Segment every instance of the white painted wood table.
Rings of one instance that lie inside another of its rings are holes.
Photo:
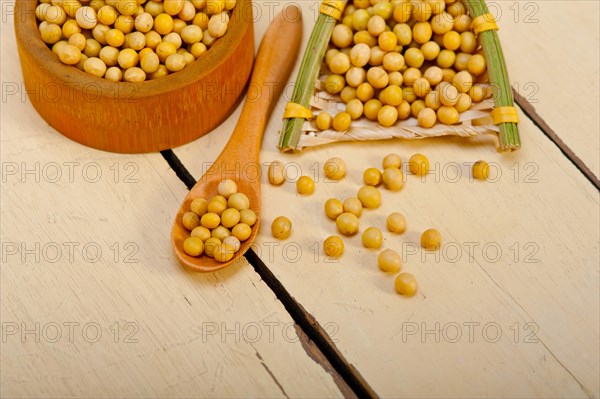
[[[266,131],[260,161],[281,160],[318,179],[314,196],[299,198],[292,180],[277,188],[263,182],[262,228],[253,252],[227,269],[211,274],[190,273],[179,267],[171,251],[169,237],[172,219],[189,186],[218,155],[239,116],[240,108],[218,129],[197,141],[163,154],[116,155],[85,148],[59,135],[35,113],[23,89],[12,23],[3,13],[1,32],[1,219],[2,265],[0,269],[0,397],[411,397],[600,397],[599,208],[598,1],[493,2],[520,111],[523,148],[514,154],[497,154],[492,138],[468,140],[442,139],[333,145],[282,156],[274,149],[285,99],[280,100]],[[410,175],[401,193],[384,192],[382,209],[363,213],[360,226],[382,226],[386,213],[399,210],[408,217],[408,231],[400,237],[385,233],[384,246],[402,250],[405,270],[417,276],[421,291],[411,300],[395,295],[392,277],[378,271],[375,252],[363,249],[358,236],[346,240],[346,254],[338,261],[327,260],[319,249],[324,238],[336,229],[319,210],[326,198],[354,196],[360,186],[362,171],[393,151],[405,158],[418,151],[427,154],[434,169],[423,181]],[[324,161],[333,155],[347,159],[349,176],[340,182],[326,182],[321,173]],[[480,159],[492,162],[499,175],[487,183],[469,181],[467,163]],[[418,249],[420,232],[432,226],[441,229],[445,245],[434,255]],[[282,243],[271,238],[268,226],[275,216],[288,215],[295,225],[291,239]],[[271,16],[283,3],[257,1],[256,42],[260,41]],[[314,2],[300,2],[304,12],[304,44],[314,23]],[[170,167],[179,158],[178,175]]]

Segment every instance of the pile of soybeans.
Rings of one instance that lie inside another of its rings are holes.
[[[471,28],[472,20],[461,0],[355,0],[346,6],[342,20],[335,26],[324,62],[328,75],[322,88],[329,93],[338,96],[345,105],[345,111],[334,115],[322,111],[317,117],[316,122],[318,130],[346,131],[353,121],[364,117],[385,127],[393,126],[397,121],[405,120],[413,116],[421,127],[428,128],[438,123],[449,125],[458,124],[461,113],[469,109],[472,103],[480,102],[489,96],[487,65],[478,37]]]
[[[183,251],[191,257],[198,257],[205,255],[221,263],[225,263],[231,261],[236,253],[241,249],[241,243],[248,240],[252,233],[252,226],[256,224],[257,216],[250,208],[250,200],[247,195],[238,191],[237,184],[229,178],[220,182],[217,188],[218,194],[208,199],[197,197],[192,200],[189,211],[184,213],[182,217],[182,224],[191,234],[183,241]]]
[[[236,6],[236,0],[91,0],[41,0],[36,10],[41,38],[59,58],[63,64],[72,65],[92,75],[116,82],[122,81],[137,82],[158,78],[180,71],[203,55],[228,29],[231,10]]]

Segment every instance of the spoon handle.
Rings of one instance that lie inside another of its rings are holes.
[[[257,161],[264,130],[273,108],[280,96],[284,88],[296,62],[302,36],[302,21],[301,10],[295,6],[288,6],[278,14],[277,14],[263,37],[254,66],[245,101],[240,117],[232,135],[222,154],[229,159]]]

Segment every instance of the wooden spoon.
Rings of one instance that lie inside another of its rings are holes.
[[[174,251],[180,263],[184,266],[197,271],[210,272],[224,268],[234,262],[248,250],[258,231],[260,220],[260,174],[259,154],[263,133],[267,122],[296,62],[302,36],[302,21],[301,10],[295,6],[288,6],[277,15],[262,39],[249,85],[246,99],[238,122],[227,144],[215,162],[200,179],[191,190],[180,207],[173,225],[171,240]],[[193,257],[186,254],[183,249],[183,242],[191,234],[182,224],[183,214],[190,210],[190,204],[194,198],[201,197],[208,200],[217,193],[217,184],[227,178],[237,182],[238,191],[247,195],[250,201],[250,208],[257,214],[257,220],[252,229],[249,239],[243,242],[240,249],[230,262],[221,263],[208,256]]]

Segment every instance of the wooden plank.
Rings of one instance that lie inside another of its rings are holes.
[[[562,139],[547,123],[537,112],[534,106],[527,101],[517,92],[513,90],[513,94],[515,98],[516,103],[520,105],[522,110],[535,125],[542,130],[547,137],[560,148],[561,152],[565,155],[596,188],[600,190],[600,179],[596,177],[589,167]]]
[[[598,178],[600,174],[600,137],[598,133],[600,128],[599,109],[600,72],[599,68],[600,26],[598,19],[600,12],[600,3],[596,1],[579,0],[573,1],[559,0],[555,1],[502,1],[489,3],[490,10],[496,17],[509,72],[513,86],[549,126]]]
[[[280,188],[263,184],[263,227],[278,215],[286,215],[294,221],[294,235],[288,243],[274,240],[266,227],[259,234],[257,252],[295,298],[324,325],[346,357],[381,396],[598,396],[598,263],[598,194],[583,177],[525,117],[521,128],[528,135],[522,152],[506,156],[495,153],[492,141],[476,141],[466,145],[458,140],[338,145],[306,152],[301,156],[282,156],[274,151],[275,135],[267,136],[262,160],[282,159],[309,174],[320,169],[324,159],[334,155],[353,161],[351,177],[340,183],[320,182],[312,198],[299,198],[291,182]],[[382,227],[387,213],[398,209],[406,214],[412,227],[403,237],[386,236],[386,246],[404,251],[406,270],[416,275],[421,284],[421,295],[409,301],[393,293],[393,278],[378,271],[375,252],[362,249],[359,236],[346,240],[346,253],[339,263],[327,261],[316,249],[327,235],[336,234],[334,225],[318,210],[327,198],[353,196],[360,183],[360,170],[379,163],[382,155],[396,150],[405,157],[417,151],[425,152],[438,166],[439,183],[434,173],[424,185],[409,175],[407,186],[401,193],[383,192],[385,205],[377,212],[366,211],[360,223]],[[483,158],[501,167],[503,175],[496,183],[469,182],[462,165],[463,178],[454,183],[454,167]],[[431,226],[439,227],[447,240],[441,258],[416,250],[420,232]],[[441,329],[439,341],[424,329],[434,330],[438,322]],[[456,344],[452,342],[457,323],[463,336]],[[503,334],[499,342],[494,342],[496,327]],[[471,343],[469,325],[474,327]],[[496,249],[502,252],[497,260]]]
[[[527,138],[522,152],[509,155],[496,154],[491,142],[475,141],[467,146],[456,140],[436,140],[414,143],[401,142],[334,146],[304,153],[301,157],[283,156],[270,149],[271,137],[265,145],[262,160],[280,159],[297,164],[308,175],[319,169],[329,156],[340,156],[352,164],[350,177],[341,183],[321,182],[312,198],[299,198],[292,183],[276,188],[264,184],[263,226],[279,215],[288,215],[295,225],[294,235],[288,243],[274,241],[265,227],[258,237],[263,259],[291,293],[322,324],[332,323],[339,328],[335,336],[342,351],[380,396],[598,396],[598,380],[598,193],[531,123],[525,120],[521,127]],[[409,175],[406,188],[400,193],[383,192],[384,206],[376,212],[365,211],[360,224],[384,228],[385,215],[396,210],[406,214],[411,228],[399,238],[386,234],[385,246],[404,252],[406,270],[416,275],[422,285],[420,296],[407,301],[393,293],[393,278],[377,270],[376,252],[362,249],[359,236],[346,240],[347,252],[339,263],[328,263],[321,253],[315,258],[315,251],[327,235],[336,234],[335,227],[318,209],[328,197],[352,197],[360,185],[361,171],[380,162],[381,157],[394,150],[406,158],[416,152],[425,152],[438,168],[423,184]],[[468,182],[466,167],[461,166],[462,180],[454,182],[455,166],[482,158],[501,166],[502,176],[496,183]],[[447,242],[439,258],[417,250],[420,232],[430,227],[439,227]],[[468,339],[468,323],[492,329],[500,326],[503,338],[496,343],[481,330],[472,343]],[[432,330],[437,324],[450,335],[457,322],[463,339],[453,344],[451,336],[436,343],[434,334],[421,335],[426,328]],[[297,246],[303,249],[298,260],[291,249]],[[534,340],[525,339],[530,328],[535,330]],[[437,365],[426,369],[419,365]]]
[[[256,251],[295,299],[325,327],[340,350],[380,396],[425,397],[532,397],[597,397],[600,393],[598,358],[599,349],[598,256],[598,193],[545,135],[522,114],[523,150],[513,154],[497,154],[492,137],[471,140],[439,139],[414,142],[402,141],[335,145],[306,151],[300,155],[281,155],[274,149],[284,103],[281,99],[266,133],[260,161],[284,160],[295,171],[321,178],[323,161],[334,155],[345,159],[351,174],[340,183],[319,181],[315,195],[300,199],[291,181],[279,188],[263,184],[263,227],[259,235]],[[352,197],[360,186],[362,170],[370,166],[379,166],[383,155],[396,151],[405,159],[415,152],[425,152],[436,169],[422,182],[408,175],[406,187],[399,193],[383,192],[384,205],[377,211],[365,211],[360,226],[384,226],[385,214],[398,210],[408,215],[409,231],[401,237],[386,234],[385,246],[404,252],[405,270],[415,274],[422,286],[418,297],[406,300],[393,292],[393,278],[376,269],[376,251],[362,249],[359,236],[346,240],[346,253],[339,262],[328,262],[318,250],[324,237],[336,233],[335,226],[322,215],[321,206],[328,197]],[[205,147],[216,143],[215,134],[175,151],[194,176],[199,176],[210,153]],[[437,226],[445,237],[445,247],[438,259],[417,249],[421,230]],[[502,176],[487,183],[469,182],[467,163],[486,158]],[[271,238],[268,225],[279,214],[292,218],[295,232],[288,242],[280,242]],[[219,127],[218,132],[230,131],[233,125]],[[455,343],[455,331],[462,333]],[[502,333],[496,343],[495,332]],[[455,182],[456,172],[463,176]]]
[[[331,364],[353,390],[358,397],[365,398],[375,398],[378,396],[359,372],[348,362],[335,345],[333,340],[325,328],[330,326],[322,326],[289,292],[252,249],[246,252],[245,256],[252,265],[263,280],[277,295],[295,321],[303,330],[314,345],[319,348]]]
[[[307,352],[293,322],[282,305],[245,260],[217,274],[192,274],[180,268],[171,251],[169,236],[172,218],[187,190],[159,154],[131,156],[111,154],[88,149],[60,136],[40,119],[22,93],[22,82],[11,23],[2,24],[2,83],[16,83],[20,91],[3,99],[1,111],[1,156],[2,160],[1,215],[2,267],[0,271],[0,315],[2,327],[0,397],[280,397],[285,396],[340,397],[339,376],[313,360],[314,350]]]

